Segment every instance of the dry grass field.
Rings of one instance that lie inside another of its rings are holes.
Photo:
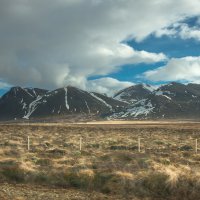
[[[189,200],[200,199],[200,150],[196,153],[196,139],[200,139],[200,123],[186,122],[172,122],[119,122],[103,123],[67,124],[0,124],[0,199],[16,199],[20,200],[31,199],[121,199],[158,199]],[[28,137],[29,135],[30,148],[28,152]],[[80,149],[80,137],[82,139],[81,152]],[[139,153],[138,140],[141,140]]]

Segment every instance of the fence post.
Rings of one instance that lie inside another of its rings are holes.
[[[195,151],[196,155],[198,151],[198,141],[199,140],[195,139]]]
[[[30,137],[28,136],[27,147],[29,152],[30,148]]]
[[[80,137],[80,151],[82,151],[82,137]]]
[[[140,154],[141,150],[141,140],[139,136],[138,141],[138,151]]]

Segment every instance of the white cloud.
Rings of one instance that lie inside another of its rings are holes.
[[[186,24],[182,24],[180,27],[180,33],[179,33],[182,39],[195,39],[199,41],[200,41],[200,28],[198,27],[190,27]]]
[[[162,53],[152,53],[145,51],[137,51],[125,44],[110,43],[106,47],[105,43],[103,47],[100,43],[97,49],[92,52],[91,51],[91,56],[93,56],[98,59],[99,61],[101,57],[101,61],[102,62],[94,64],[97,68],[99,64],[99,73],[103,74],[107,74],[108,73],[116,70],[116,66],[119,66],[125,64],[132,64],[144,62],[145,63],[152,63],[166,60],[168,58]],[[106,68],[104,67],[107,66]]]
[[[169,36],[173,36],[177,35],[177,30],[175,28],[171,28],[171,29],[164,27],[166,28],[161,28],[163,29],[158,30],[154,33],[156,37],[162,37],[164,35]]]
[[[184,23],[176,23],[171,27],[165,27],[159,30],[155,31],[155,33],[154,33],[156,37],[160,37],[164,35],[169,36],[177,37],[178,36],[183,39],[194,39],[198,41],[200,41],[200,30],[199,26],[197,26],[189,27],[188,24]]]
[[[200,82],[200,57],[185,57],[181,58],[174,58],[169,61],[166,65],[157,69],[145,72],[143,75],[146,79],[153,81],[177,81],[179,80],[191,82]]]
[[[97,79],[95,80],[91,80],[86,83],[85,87],[86,87],[88,91],[95,91],[101,93],[109,95],[107,96],[112,96],[117,92],[120,90],[130,86],[134,85],[134,83],[125,81],[120,81],[113,78],[106,77],[104,78]]]
[[[0,80],[0,89],[6,89],[12,86]]]
[[[162,53],[158,54],[142,51],[137,51],[127,45],[120,43],[128,38],[132,38],[138,41],[142,40],[150,34],[154,32],[186,18],[190,16],[199,15],[200,11],[200,0],[153,0],[149,1],[145,0],[58,0],[34,0],[30,1],[22,0],[0,0],[0,7],[0,78],[13,85],[32,86],[51,88],[60,87],[66,84],[71,84],[79,86],[83,85],[87,83],[87,78],[94,75],[104,75],[119,70],[119,65],[144,62],[149,63],[157,62],[166,59]]]

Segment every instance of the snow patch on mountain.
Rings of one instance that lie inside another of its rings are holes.
[[[101,102],[105,105],[111,110],[112,110],[112,106],[107,103],[102,99],[97,96],[93,93],[90,93],[91,95],[92,96],[97,99],[97,100]]]
[[[22,108],[23,110],[27,108],[27,105],[24,101],[22,104],[23,107]]]
[[[89,107],[87,101],[85,101],[86,106],[88,110],[89,115],[90,113],[91,112]]]
[[[192,95],[192,98],[197,98],[197,96],[196,95]]]
[[[68,97],[68,92],[67,87],[64,88],[65,92],[65,104],[67,109],[69,110]]]
[[[159,90],[154,93],[156,96],[164,96],[166,98],[170,100],[172,100],[172,98],[168,96],[168,95],[173,95],[174,96],[174,94],[169,91],[164,91],[164,92],[160,90]],[[169,94],[167,95],[167,94]]]
[[[142,84],[144,89],[149,90],[151,92],[155,91],[158,87],[156,86],[154,86],[146,84]]]
[[[36,91],[35,93],[35,89],[32,90],[35,96],[37,96]]]
[[[151,112],[152,112],[154,108],[150,100],[145,99],[141,100],[135,104],[133,105],[135,106],[127,110],[127,113],[131,114],[130,115],[135,117],[143,115],[146,116]]]
[[[62,106],[60,105],[59,109],[57,113],[60,114]]]
[[[29,104],[29,107],[27,113],[23,118],[25,119],[29,119],[32,114],[36,109],[37,107],[41,102],[40,101],[42,98],[42,96],[38,96],[36,100]]]
[[[140,117],[145,118],[152,112],[153,112],[153,111],[155,107],[154,107],[149,99],[143,99],[141,100],[136,103],[132,105],[130,105],[132,106],[126,109],[128,110],[117,113],[115,113],[109,117],[107,118],[110,119],[117,119],[131,117],[136,118]]]
[[[29,89],[23,88],[22,88],[26,93],[32,97],[35,97],[27,90]],[[36,94],[36,96],[37,96],[37,95]]]
[[[122,97],[123,96],[125,95],[125,92],[122,92],[122,93],[114,97],[113,98],[113,99],[126,103],[128,103],[128,101],[123,100]]]

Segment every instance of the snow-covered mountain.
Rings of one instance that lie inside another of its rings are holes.
[[[16,87],[12,88],[4,95],[0,99],[0,119],[22,119],[20,118],[29,119],[33,119],[43,117],[71,116],[75,115],[94,116],[110,119],[139,119],[182,118],[200,118],[200,84],[184,84],[173,82],[172,83],[161,86],[157,88],[144,84],[135,85],[120,91],[112,98],[105,95],[94,92],[89,92],[70,86],[51,91],[34,88],[26,88]]]
[[[42,117],[57,116],[76,114],[101,115],[117,111],[126,106],[127,104],[123,102],[113,99],[101,94],[95,93],[90,93],[74,87],[68,86],[69,87],[62,88],[52,91],[43,90],[37,89],[30,89],[18,87],[13,88],[0,99],[0,119],[7,119],[22,118],[26,119]]]
[[[138,84],[124,89],[116,93],[113,98],[117,100],[118,100],[130,103],[134,103],[142,99],[143,99],[153,91],[157,88],[147,84]]]
[[[28,108],[29,104],[34,101],[37,97],[41,96],[47,93],[49,91],[45,90],[36,88],[29,88],[13,87],[4,95],[0,98],[0,119],[8,119],[21,118],[25,113]]]
[[[191,84],[185,85],[180,83],[172,82],[172,83],[164,85],[155,90],[153,90],[137,101],[134,102],[134,96],[133,99],[133,103],[130,103],[123,111],[117,112],[113,114],[108,117],[110,119],[128,119],[132,118],[143,119],[150,118],[154,119],[159,118],[200,118],[200,84]],[[128,100],[131,101],[131,99]]]

